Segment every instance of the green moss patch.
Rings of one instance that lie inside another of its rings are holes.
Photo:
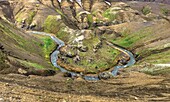
[[[93,21],[93,16],[90,14],[88,14],[87,17],[88,23],[90,26],[91,28]]]
[[[140,30],[133,33],[126,34],[128,33],[124,34],[124,36],[123,37],[113,40],[113,43],[115,43],[121,46],[126,47],[126,48],[131,47],[135,44],[141,42],[139,41],[143,41],[141,40],[152,34],[153,32],[151,28],[144,28]]]
[[[151,6],[150,8],[147,4],[147,6],[144,6],[141,11],[142,11],[143,14],[146,15],[150,13],[151,13]]]
[[[30,24],[32,23],[33,19],[36,14],[36,11],[31,11],[33,12],[30,12],[27,19],[26,20],[27,23]]]
[[[31,62],[25,61],[20,60],[19,62],[20,62],[22,66],[26,66],[28,68],[33,68],[40,69],[44,69],[44,66],[40,65],[41,64]]]
[[[42,36],[36,35],[36,37],[38,37],[41,41],[42,39],[43,44],[40,45],[40,48],[42,48],[44,54],[43,54],[46,59],[49,60],[50,56],[50,53],[52,53],[54,49],[55,49],[57,45],[50,37],[46,36]]]
[[[112,13],[115,12],[111,10],[113,9],[107,9],[103,14],[103,16],[107,18],[111,21],[115,20],[117,17],[117,13]]]
[[[53,33],[57,33],[59,31],[61,22],[59,16],[49,15],[46,19],[43,25],[44,31],[46,32]]]
[[[167,16],[170,14],[170,10],[166,8],[161,8],[160,12],[164,15]]]

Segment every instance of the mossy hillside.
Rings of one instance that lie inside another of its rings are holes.
[[[69,38],[73,38],[75,37],[71,37],[73,36],[67,32],[66,32],[64,27],[62,27],[56,34],[57,37],[62,40],[66,43],[70,41],[71,39]]]
[[[16,66],[16,68],[22,68],[30,70],[29,69],[29,68],[38,69],[45,69],[45,66],[41,65],[41,63],[38,63],[25,60],[18,59],[10,56],[8,56],[8,58],[10,61],[12,65]]]
[[[170,50],[165,51],[161,52],[161,49],[160,51],[156,52],[158,53],[152,54],[149,56],[143,59],[143,61],[150,63],[156,64],[165,63],[169,63],[170,61]],[[146,52],[145,51],[145,53],[146,53]],[[148,53],[149,53],[149,52],[148,51]]]
[[[156,38],[157,36],[152,34],[154,34],[154,28],[150,27],[144,27],[146,28],[141,28],[141,29],[135,32],[122,32],[122,36],[124,37],[118,38],[113,40],[112,42],[117,44],[128,49],[132,49],[137,48],[137,46],[144,44],[146,42],[151,41],[149,40]],[[166,56],[164,58],[164,53],[161,53],[161,51],[159,56],[159,57],[156,55],[158,55],[158,54],[154,54],[154,50],[157,49],[155,45],[155,48],[147,48],[140,50],[139,49],[136,53],[135,51],[136,55],[140,55],[138,56],[141,57],[145,59],[146,56],[147,60],[145,61],[153,63],[167,62],[169,61]],[[158,58],[159,58],[160,56],[161,57],[166,60],[158,59],[156,58]],[[168,53],[167,51],[166,53]]]
[[[147,27],[145,28],[143,28],[138,31],[131,33],[128,34],[128,32],[123,32],[122,35],[124,37],[118,38],[113,40],[112,42],[117,44],[123,47],[128,48],[133,48],[135,45],[136,44],[138,43],[139,45],[139,42],[146,38],[150,35],[153,34],[153,30],[151,28]]]
[[[43,57],[45,57],[47,63],[48,62],[52,68],[57,69],[51,64],[50,59],[50,54],[56,49],[57,45],[50,37],[46,36],[38,35],[33,35],[42,41],[42,45],[41,43],[40,48],[41,48],[43,53]],[[39,68],[44,68],[39,64],[31,62],[21,62],[28,65],[29,65],[33,67],[37,66]]]
[[[29,14],[27,19],[26,20],[27,23],[30,24],[32,23],[33,19],[36,14],[36,11],[31,11]]]
[[[50,55],[54,50],[54,48],[55,50],[57,45],[50,37],[37,35],[35,36],[43,42],[43,44],[39,44],[36,42],[34,43],[37,43],[42,50],[43,51],[43,55],[45,58],[47,63],[48,62],[50,64],[52,68],[57,69],[53,67],[50,61]],[[18,60],[22,66],[27,66],[29,68],[33,68],[44,69],[45,67],[39,63],[32,62],[28,61]]]
[[[167,28],[170,26],[166,24],[160,24],[157,26],[158,25],[146,27],[141,27],[139,30],[131,32],[132,31],[124,30],[121,32],[122,36],[122,37],[117,38],[112,41],[112,42],[117,44],[130,50],[133,50],[136,55],[138,55],[137,59],[140,60],[136,63],[140,64],[144,62],[153,63],[153,64],[168,63],[170,62],[170,50],[168,50],[169,48],[168,49],[169,44],[168,39],[165,44],[161,43],[157,43],[162,41],[158,39],[166,39],[166,37],[164,37],[169,31]],[[152,46],[152,43],[156,43],[157,44],[156,46]],[[149,47],[144,47],[147,46]]]
[[[147,41],[150,36],[152,36],[153,32],[153,29],[150,27],[146,27],[139,29],[140,30],[133,32],[128,31],[130,30],[124,30],[120,33],[123,35],[121,35],[122,37],[117,38],[113,40],[112,41],[112,42],[121,46],[128,49],[132,49],[136,48],[136,46],[140,45]],[[150,53],[150,50],[146,48],[146,49],[141,50],[137,52],[135,52],[137,55],[142,56],[146,54],[146,53]]]
[[[35,18],[36,12],[37,11],[31,11],[30,13],[29,11],[27,18],[26,17],[26,22],[27,24],[31,24],[33,20],[34,16]],[[22,22],[23,18],[21,15],[22,15],[22,12],[19,12],[16,16],[16,21],[20,23]]]
[[[151,43],[151,41],[155,40],[157,43],[157,45],[156,46],[148,47],[138,51],[137,53],[142,56],[143,56],[143,58],[142,63],[143,61],[146,62],[144,61],[151,63],[159,63],[157,64],[164,63],[168,63],[170,62],[169,55],[170,54],[169,49],[170,48],[169,44],[170,42],[167,40],[166,43],[159,43],[158,42],[162,40],[159,40],[159,39],[163,38],[166,39],[166,37],[165,38],[163,37],[166,36],[166,34],[170,33],[169,32],[167,28],[169,26],[166,25],[162,26],[157,26],[156,28],[152,27],[153,28],[150,27],[151,30],[152,28],[152,32],[153,33],[151,33],[144,38],[138,41],[139,42],[135,44],[134,47],[137,45],[141,45],[139,43],[146,45]],[[156,41],[155,38],[156,40],[157,38],[157,41]]]
[[[1,36],[0,40],[1,44],[5,47],[5,50],[10,51],[10,56],[14,56],[19,59],[24,60],[31,63],[36,63],[44,67],[45,68],[51,68],[51,63],[46,62],[45,58],[45,54],[44,54],[41,40],[37,39],[37,38],[26,33],[20,31],[20,30],[4,21],[5,20],[0,19],[0,36]]]
[[[20,61],[21,65],[26,66],[29,68],[44,69],[44,66],[40,65],[40,64],[26,61]]]
[[[43,27],[45,32],[53,33],[57,33],[61,27],[60,25],[62,24],[61,19],[60,21],[61,18],[59,16],[49,15],[46,19],[43,25]]]
[[[40,46],[40,42],[35,41],[35,39],[28,39],[32,41],[28,41],[18,34],[14,32],[13,33],[13,29],[9,29],[11,28],[7,25],[4,25],[0,24],[0,30],[3,34],[1,37],[0,41],[4,41],[5,40],[7,42],[12,42],[12,45],[10,46],[14,46],[22,50],[29,51],[33,53],[34,53],[38,50],[31,48],[30,44],[31,46],[31,44],[36,46]],[[41,54],[43,53],[38,52]]]
[[[106,17],[107,18],[111,21],[115,20],[117,18],[118,14],[117,15],[116,11],[112,11],[111,7],[110,9],[108,9],[104,12],[103,13],[103,17]]]

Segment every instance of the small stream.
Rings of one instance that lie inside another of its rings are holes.
[[[134,57],[132,53],[129,51],[125,49],[123,49],[119,47],[119,49],[121,49],[125,52],[127,53],[130,58],[130,59],[126,65],[119,66],[115,66],[113,71],[110,72],[114,75],[112,76],[116,76],[118,71],[120,68],[124,68],[134,65],[135,63],[136,62]]]
[[[59,45],[56,50],[52,53],[50,59],[51,57],[51,62],[53,65],[54,66],[57,68],[59,68],[61,72],[65,72],[70,73],[72,77],[80,76],[84,79],[90,81],[96,81],[101,79],[105,79],[105,77],[112,76],[116,76],[118,72],[119,69],[122,68],[126,68],[126,67],[134,65],[135,63],[136,62],[134,57],[132,53],[129,51],[125,49],[118,47],[117,48],[122,50],[127,53],[130,58],[130,59],[126,65],[119,66],[115,66],[114,68],[115,69],[110,72],[103,72],[98,75],[94,76],[82,75],[81,74],[69,71],[63,68],[57,64],[58,57],[58,53],[59,55],[60,53],[59,49],[64,46],[65,46],[65,43],[61,40],[59,39],[55,36],[51,34],[43,32],[33,31],[27,31],[28,33],[33,34],[43,35],[48,36]]]

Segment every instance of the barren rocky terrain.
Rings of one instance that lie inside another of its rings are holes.
[[[0,0],[0,102],[84,102],[131,102],[136,101],[142,102],[149,101],[153,102],[157,101],[166,102],[170,101],[170,47],[170,6],[168,0],[138,0],[134,1],[128,0],[101,0],[81,0],[81,4],[75,0],[61,0],[61,2],[56,0]],[[63,73],[53,66],[50,60],[50,56],[52,53],[58,46],[50,37],[46,36],[29,34],[27,31],[36,31],[45,32],[54,36],[55,36],[65,42],[65,46],[59,49],[60,53],[58,56],[57,64],[70,71],[77,72],[81,74],[90,76],[97,75],[104,71],[108,71],[115,68],[114,66],[125,66],[130,59],[126,54],[109,46],[105,41],[107,41],[116,45],[133,53],[134,57],[136,61],[135,65],[119,70],[117,75],[106,80],[90,81],[84,80],[82,76],[71,77],[69,73]]]

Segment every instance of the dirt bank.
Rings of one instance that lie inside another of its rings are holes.
[[[121,70],[124,72],[118,76],[112,79],[105,81],[104,80],[96,82],[87,82],[81,79],[77,79],[73,80],[68,78],[64,78],[61,73],[59,73],[54,76],[43,77],[39,76],[30,76],[28,77],[14,74],[4,75],[0,75],[0,99],[14,101],[12,102],[21,101],[28,102],[33,101],[50,102],[54,101],[65,102],[95,102],[104,101],[102,102],[124,101],[165,101],[163,102],[168,101],[170,100],[170,78],[167,76],[152,76],[141,73],[134,71],[130,73],[125,70]]]

